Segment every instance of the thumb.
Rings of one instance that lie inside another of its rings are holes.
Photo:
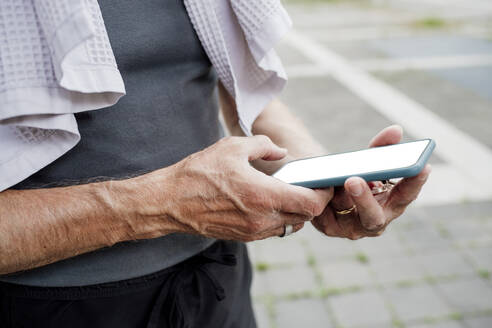
[[[384,129],[377,134],[371,141],[369,145],[369,147],[376,147],[395,144],[400,142],[402,137],[403,131],[401,126],[397,125],[393,125]]]
[[[262,135],[255,135],[257,136],[249,137],[245,138],[247,142],[246,150],[248,155],[248,161],[252,161],[257,159],[261,159],[270,161],[279,160],[283,158],[287,155],[287,149],[280,147],[273,143],[269,137]]]

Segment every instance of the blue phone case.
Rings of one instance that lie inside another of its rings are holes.
[[[419,139],[421,140],[409,141],[412,142],[426,140],[430,140],[427,146],[416,163],[408,167],[389,170],[377,171],[357,175],[367,181],[379,181],[397,178],[410,177],[418,175],[421,172],[433,151],[435,147],[435,141],[431,139]],[[337,177],[326,179],[297,182],[291,184],[310,188],[325,188],[335,186],[342,186],[350,176],[341,176]],[[336,153],[329,155],[343,154],[341,153]],[[343,153],[349,153],[348,151]]]

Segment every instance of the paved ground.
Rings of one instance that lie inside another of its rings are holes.
[[[431,137],[436,139],[438,145],[433,160],[434,171],[422,197],[379,238],[356,241],[326,238],[310,227],[288,238],[256,242],[249,245],[256,272],[252,291],[260,327],[400,327],[417,328],[492,327],[492,122],[492,2],[488,0],[340,0],[289,2],[288,8],[297,27],[279,48],[291,80],[283,98],[332,152],[362,148],[379,129],[393,123],[402,124],[408,139]]]

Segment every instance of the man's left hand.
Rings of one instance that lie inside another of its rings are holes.
[[[374,196],[369,185],[376,186],[381,182],[368,183],[358,177],[352,177],[346,180],[344,186],[335,188],[335,196],[321,215],[312,220],[313,225],[320,231],[329,236],[348,238],[354,240],[366,237],[372,237],[381,235],[389,223],[401,215],[409,204],[416,199],[422,187],[430,174],[431,168],[429,164],[416,176],[402,179],[390,191]],[[400,126],[390,126],[382,131],[373,138],[369,146],[375,147],[399,143],[403,134]],[[336,213],[349,209],[354,209],[345,214]]]

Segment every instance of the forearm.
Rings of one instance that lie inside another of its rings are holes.
[[[127,240],[144,238],[153,232],[151,222],[138,221],[138,203],[144,195],[135,191],[141,190],[141,178],[119,181],[110,181],[69,187],[27,190],[8,190],[0,193],[0,275],[33,268],[61,260]]]

